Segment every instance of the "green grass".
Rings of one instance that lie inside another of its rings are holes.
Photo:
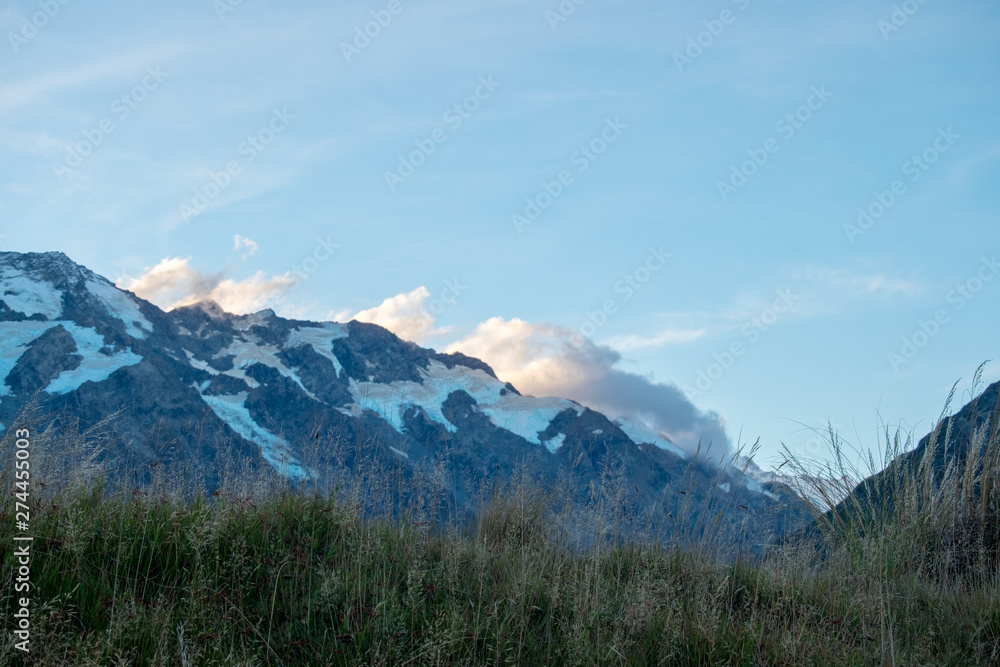
[[[868,509],[863,522],[848,523],[820,511],[821,543],[790,543],[762,562],[721,561],[708,549],[680,550],[642,539],[615,547],[573,548],[554,529],[553,499],[526,481],[483,497],[474,527],[432,526],[419,511],[394,520],[364,516],[357,489],[324,496],[278,488],[246,493],[223,491],[216,497],[173,492],[166,486],[111,490],[94,480],[54,483],[32,505],[32,663],[44,665],[497,665],[988,665],[1000,662],[1000,593],[997,575],[997,511],[1000,441],[994,428],[982,442],[982,452],[926,490],[927,469],[902,467],[893,477],[894,506]],[[0,664],[21,664],[11,633],[15,596],[9,582],[2,592],[3,630]],[[13,505],[0,509],[0,558],[6,573],[12,572]],[[898,438],[886,446],[891,461],[901,452]],[[12,487],[8,465],[0,473],[3,489]]]

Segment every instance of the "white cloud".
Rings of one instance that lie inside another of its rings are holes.
[[[882,273],[868,274],[846,269],[833,269],[824,267],[810,266],[803,269],[792,272],[790,276],[797,279],[814,281],[824,285],[830,286],[856,294],[869,294],[881,296],[890,296],[896,294],[901,294],[905,296],[917,296],[922,292],[922,288],[917,282],[898,278],[891,278]]]
[[[385,299],[379,306],[358,312],[352,316],[345,313],[338,314],[337,320],[355,320],[380,325],[404,339],[416,342],[422,342],[445,334],[450,330],[446,328],[434,328],[435,317],[425,309],[424,303],[430,296],[426,287],[421,286],[411,292],[401,294]]]
[[[250,256],[256,253],[259,247],[257,243],[251,239],[244,237],[237,233],[234,237],[234,243],[233,250],[239,250],[246,247],[247,251],[241,256],[244,261]]]
[[[615,366],[621,357],[615,350],[584,339],[584,344],[576,348],[572,343],[577,333],[570,328],[547,324],[536,324],[517,319],[507,320],[497,317],[479,325],[471,335],[448,346],[447,352],[459,352],[482,359],[492,366],[500,378],[511,383],[525,394],[539,396],[557,396],[575,400],[612,418],[622,418],[640,424],[655,434],[668,439],[685,451],[693,453],[701,439],[704,448],[712,443],[711,455],[716,462],[729,453],[730,445],[721,415],[697,409],[676,386],[656,383],[643,376],[619,370]]]
[[[605,341],[608,346],[620,351],[626,351],[656,347],[664,345],[685,343],[699,339],[705,335],[707,329],[667,329],[651,336],[627,335],[616,336]]]
[[[274,300],[283,298],[297,283],[297,279],[290,273],[279,276],[268,277],[261,271],[249,278],[239,281],[226,277],[224,272],[206,273],[190,266],[187,258],[166,258],[137,278],[126,278],[116,281],[119,287],[129,290],[167,310],[207,300],[216,301],[225,311],[237,314],[244,314],[259,311]]]

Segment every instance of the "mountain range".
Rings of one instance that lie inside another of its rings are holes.
[[[444,499],[441,507],[468,507],[483,482],[507,482],[517,475],[528,476],[575,507],[612,497],[630,510],[635,526],[673,533],[682,512],[698,518],[701,532],[708,524],[757,546],[806,522],[805,506],[787,485],[689,455],[669,442],[564,398],[524,396],[482,361],[459,353],[445,354],[407,342],[376,324],[319,322],[281,318],[269,309],[246,315],[230,314],[211,301],[164,311],[59,253],[1,253],[0,257],[0,433],[8,436],[17,420],[30,419],[36,432],[54,425],[80,433],[102,425],[104,446],[90,457],[111,479],[138,485],[152,478],[154,468],[185,470],[212,492],[227,480],[223,452],[249,469],[275,474],[290,485],[329,491],[337,484],[330,470],[356,470],[360,464],[381,466],[405,480],[433,479]],[[51,451],[67,460],[79,453]],[[394,502],[407,495],[403,485]]]

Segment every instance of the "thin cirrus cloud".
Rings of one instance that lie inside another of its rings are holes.
[[[604,342],[612,348],[619,351],[628,351],[660,347],[666,345],[688,343],[699,339],[706,335],[706,329],[677,329],[669,328],[649,336],[636,335],[622,335],[609,338]]]
[[[185,52],[188,48],[178,43],[162,43],[138,49],[70,68],[53,71],[4,85],[0,90],[0,111],[8,112],[31,104],[33,112],[37,113],[37,105],[44,101],[50,101],[54,96],[79,89],[102,80],[127,80],[148,65],[167,60]]]
[[[883,273],[870,274],[848,269],[832,269],[827,267],[809,266],[789,273],[790,277],[803,281],[810,281],[820,285],[829,287],[852,294],[864,295],[887,296],[898,294],[904,296],[918,296],[922,291],[922,286],[915,281],[887,276]]]
[[[784,295],[793,303],[782,315],[782,321],[844,313],[856,309],[863,303],[881,308],[890,300],[910,300],[919,298],[925,292],[923,284],[913,280],[849,268],[833,268],[817,265],[789,267],[778,272],[784,279],[772,283],[770,287],[761,286],[734,294],[727,304],[707,311],[669,314],[672,318],[693,321],[706,326],[704,337],[726,334],[759,316]],[[642,346],[620,347],[616,349],[637,349]]]

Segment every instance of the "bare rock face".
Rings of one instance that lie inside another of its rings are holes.
[[[438,475],[453,508],[474,501],[477,480],[506,480],[520,467],[549,489],[564,489],[566,502],[584,504],[610,479],[631,494],[623,501],[666,534],[685,505],[761,544],[770,532],[791,530],[802,521],[802,503],[782,484],[751,484],[737,472],[725,472],[684,458],[661,443],[636,442],[606,416],[566,399],[524,397],[482,361],[459,354],[442,354],[403,340],[375,324],[292,321],[267,310],[239,317],[210,302],[164,311],[57,253],[7,253],[0,253],[0,424],[10,426],[34,396],[43,416],[70,415],[83,429],[114,413],[114,444],[101,455],[111,474],[136,476],[154,465],[184,463],[199,471],[210,490],[218,482],[216,456],[225,446],[254,467],[271,469],[294,484],[329,491],[326,464],[335,459],[348,467],[361,458],[399,471],[405,479]]]

